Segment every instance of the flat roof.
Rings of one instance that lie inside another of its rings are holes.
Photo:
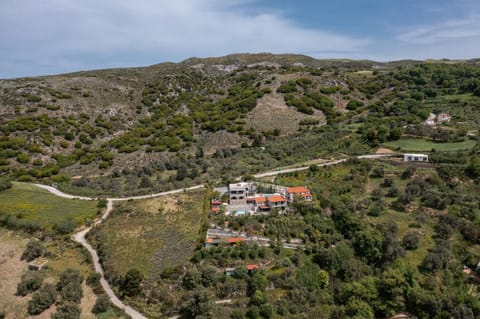
[[[424,156],[428,157],[428,156],[427,154],[411,153],[405,153],[404,156]]]

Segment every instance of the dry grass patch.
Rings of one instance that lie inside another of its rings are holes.
[[[139,270],[149,278],[156,279],[166,267],[182,265],[190,258],[197,242],[202,214],[202,208],[205,191],[198,191],[139,201],[116,203],[111,217],[91,234],[102,256],[106,272],[123,276],[129,269],[135,268]]]

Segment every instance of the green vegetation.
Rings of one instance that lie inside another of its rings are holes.
[[[60,233],[69,233],[76,227],[95,217],[97,213],[97,201],[86,201],[63,199],[37,187],[22,183],[13,183],[13,187],[0,193],[0,216],[1,224],[14,229],[22,229],[30,231],[58,229]]]
[[[156,298],[153,294],[149,301],[150,305],[144,304],[144,298],[145,282],[148,286],[155,285],[155,294],[160,294],[168,287],[168,283],[162,281],[179,276],[182,266],[193,254],[197,241],[203,213],[204,190],[191,193],[175,195],[142,201],[124,202],[115,205],[111,216],[99,227],[94,229],[90,238],[97,248],[107,276],[112,283],[118,287],[119,295],[126,297],[147,314],[154,314],[162,302],[161,298]],[[174,305],[166,306],[165,311],[174,315],[178,309],[178,298]],[[180,292],[179,297],[184,293]]]
[[[32,240],[30,241],[29,241],[24,251],[21,256],[21,260],[31,261],[37,258],[42,256],[45,252],[46,251],[44,247],[40,241],[36,240]]]
[[[470,150],[478,143],[473,140],[466,140],[462,142],[444,143],[438,143],[422,139],[401,139],[396,141],[385,142],[383,145],[386,147],[404,152],[430,152],[434,151],[445,152],[454,152],[466,150]]]
[[[191,59],[179,64],[166,64],[143,69],[93,71],[74,75],[79,78],[88,77],[81,87],[71,87],[70,76],[2,81],[0,93],[0,225],[20,229],[51,238],[51,234],[67,235],[82,223],[89,222],[106,203],[60,199],[18,181],[55,183],[65,191],[98,196],[108,194],[143,194],[203,183],[226,185],[242,174],[252,180],[256,172],[291,166],[317,158],[333,158],[370,153],[380,145],[402,152],[429,152],[432,168],[404,167],[404,163],[357,161],[323,169],[313,165],[308,170],[277,177],[275,183],[288,186],[308,184],[315,198],[313,203],[296,202],[285,214],[234,217],[218,214],[206,220],[209,198],[203,192],[118,204],[107,222],[92,233],[108,278],[120,296],[150,317],[167,316],[226,318],[385,318],[404,311],[417,318],[472,318],[480,315],[477,284],[470,282],[480,255],[479,198],[480,159],[477,138],[480,121],[480,65],[471,60],[457,63],[429,62],[402,62],[375,64],[369,61],[317,60],[302,56],[259,54],[207,59]],[[17,287],[18,294],[33,293],[28,309],[35,314],[58,302],[53,318],[78,317],[82,278],[62,268],[60,261],[50,259],[56,272],[53,280],[66,271],[54,292],[36,276],[26,273]],[[272,240],[270,247],[246,244],[205,248],[198,240],[208,222]],[[49,255],[52,244],[44,250],[32,241],[26,248],[24,260]],[[100,319],[112,316],[115,311],[102,296],[94,307]],[[451,120],[432,126],[423,124],[430,114],[449,113]],[[273,126],[258,115],[262,113],[279,115]],[[87,278],[96,293],[102,293],[95,275]],[[302,249],[282,249],[282,242],[302,244]],[[251,67],[246,65],[266,61],[280,64],[279,68],[261,64]],[[233,304],[217,305],[214,300],[233,299]],[[462,273],[463,265],[473,270],[470,278]],[[259,264],[259,269],[246,269],[247,264]],[[225,268],[234,268],[227,276]]]
[[[377,64],[367,61],[335,60],[317,60],[301,56],[280,56],[260,54],[200,60],[204,65],[201,70],[192,67],[191,61],[174,65],[161,65],[143,69],[92,71],[76,76],[89,78],[80,86],[70,87],[69,75],[42,79],[24,79],[4,81],[0,93],[3,116],[0,120],[0,174],[8,175],[12,180],[57,183],[62,189],[82,194],[134,194],[181,187],[207,181],[226,179],[260,169],[284,166],[299,161],[292,154],[310,159],[327,154],[370,152],[372,147],[410,137],[446,144],[432,146],[437,150],[450,149],[449,143],[466,143],[460,149],[470,149],[470,142],[464,138],[476,134],[480,120],[477,109],[480,105],[478,81],[480,66],[469,61],[458,63],[427,62],[421,63],[402,62]],[[451,122],[431,128],[420,124],[432,113],[445,112],[452,116]],[[295,144],[304,139],[310,139],[316,137],[316,147],[306,155]],[[247,67],[244,61],[274,61],[280,64],[280,69],[262,65]],[[259,115],[274,110],[276,115],[274,128]],[[240,66],[231,72],[222,72],[216,63],[229,65],[233,61]],[[289,108],[273,109],[274,105],[283,99]],[[263,160],[256,160],[262,148],[270,149]],[[123,105],[122,110],[105,109],[104,105]],[[301,68],[293,64],[299,61],[305,65]]]

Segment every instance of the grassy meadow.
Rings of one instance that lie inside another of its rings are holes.
[[[466,140],[462,142],[446,143],[438,143],[430,141],[423,139],[402,139],[395,141],[385,142],[382,146],[396,150],[398,149],[404,152],[430,152],[434,150],[444,152],[451,152],[471,149],[475,146],[476,142],[472,140]]]
[[[85,223],[86,220],[93,219],[97,214],[98,210],[97,205],[98,201],[88,201],[68,199],[61,198],[52,194],[47,191],[29,184],[21,183],[13,183],[13,187],[0,193],[0,218],[10,215],[17,217],[18,219],[38,224],[43,228],[50,229],[66,220],[70,220],[76,223],[77,225]]]
[[[96,229],[92,239],[96,242],[104,261],[105,268],[117,274],[124,275],[129,269],[134,268],[138,269],[148,278],[157,278],[166,267],[182,265],[190,258],[196,245],[201,224],[203,202],[206,191],[198,191],[146,200],[116,203],[112,215],[100,227]]]

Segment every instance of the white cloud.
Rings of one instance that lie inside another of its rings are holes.
[[[372,42],[368,38],[358,39],[320,30],[302,28],[277,12],[260,12],[244,11],[244,4],[252,4],[255,0],[180,0],[170,1],[138,0],[134,1],[120,0],[1,0],[0,5],[0,78],[3,69],[6,75],[19,75],[15,68],[31,67],[31,73],[65,71],[70,63],[71,69],[100,67],[97,56],[101,62],[110,56],[112,65],[128,61],[137,65],[160,62],[166,59],[179,60],[192,56],[205,56],[220,55],[237,52],[257,52],[292,53],[315,52],[319,55],[339,52],[357,54],[366,48]],[[55,69],[56,61],[63,61],[63,65]]]
[[[441,23],[437,23],[432,25],[413,28],[411,30],[398,35],[397,39],[404,42],[414,44],[433,44],[454,39],[465,39],[474,37],[476,38],[480,37],[480,15],[472,15],[464,19],[452,20]]]

